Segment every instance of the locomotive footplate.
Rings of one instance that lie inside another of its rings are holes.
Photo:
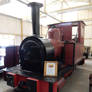
[[[62,70],[62,71],[59,75],[58,77],[44,77],[40,75],[36,74],[33,73],[28,71],[22,70],[21,71],[21,67],[19,65],[11,68],[5,69],[3,70],[7,73],[6,77],[7,75],[7,83],[9,86],[16,87],[21,87],[23,90],[23,88],[27,88],[27,90],[31,92],[31,91],[34,92],[60,92],[60,91],[63,86],[65,82],[65,78],[69,76],[70,73],[72,73],[72,68],[69,67],[69,66]]]

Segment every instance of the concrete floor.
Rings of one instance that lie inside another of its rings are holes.
[[[92,59],[87,59],[85,62],[85,64],[81,66],[77,66],[77,68],[73,74],[68,78],[64,86],[61,90],[61,92],[89,92],[89,74],[91,74],[92,72]]]
[[[92,73],[92,59],[87,59],[89,60],[86,60],[85,64],[81,66],[78,66],[75,72],[68,78],[67,78],[66,82],[64,86],[61,90],[61,92],[89,92],[89,82],[88,77],[89,79],[89,74]],[[2,80],[4,79],[0,79],[0,92],[14,92],[14,89],[11,87],[7,86],[6,82],[4,81]]]
[[[6,82],[4,81],[2,80],[4,79],[0,79],[0,92],[15,92],[12,90],[15,90],[11,87],[7,86]]]

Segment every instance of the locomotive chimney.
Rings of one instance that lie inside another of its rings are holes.
[[[28,6],[30,7],[31,5],[32,9],[32,24],[33,30],[33,34],[37,36],[40,36],[40,28],[39,17],[40,9],[43,5],[41,3],[31,2],[33,3],[29,3]]]

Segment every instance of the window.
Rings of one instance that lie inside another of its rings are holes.
[[[72,38],[73,40],[77,40],[78,36],[78,27],[74,26],[76,27],[72,27]]]

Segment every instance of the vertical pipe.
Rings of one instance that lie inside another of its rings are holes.
[[[21,26],[21,42],[23,39],[23,20],[21,18],[20,22]]]
[[[44,11],[46,14],[46,0],[44,0]]]
[[[42,38],[42,25],[40,25],[40,34]]]

